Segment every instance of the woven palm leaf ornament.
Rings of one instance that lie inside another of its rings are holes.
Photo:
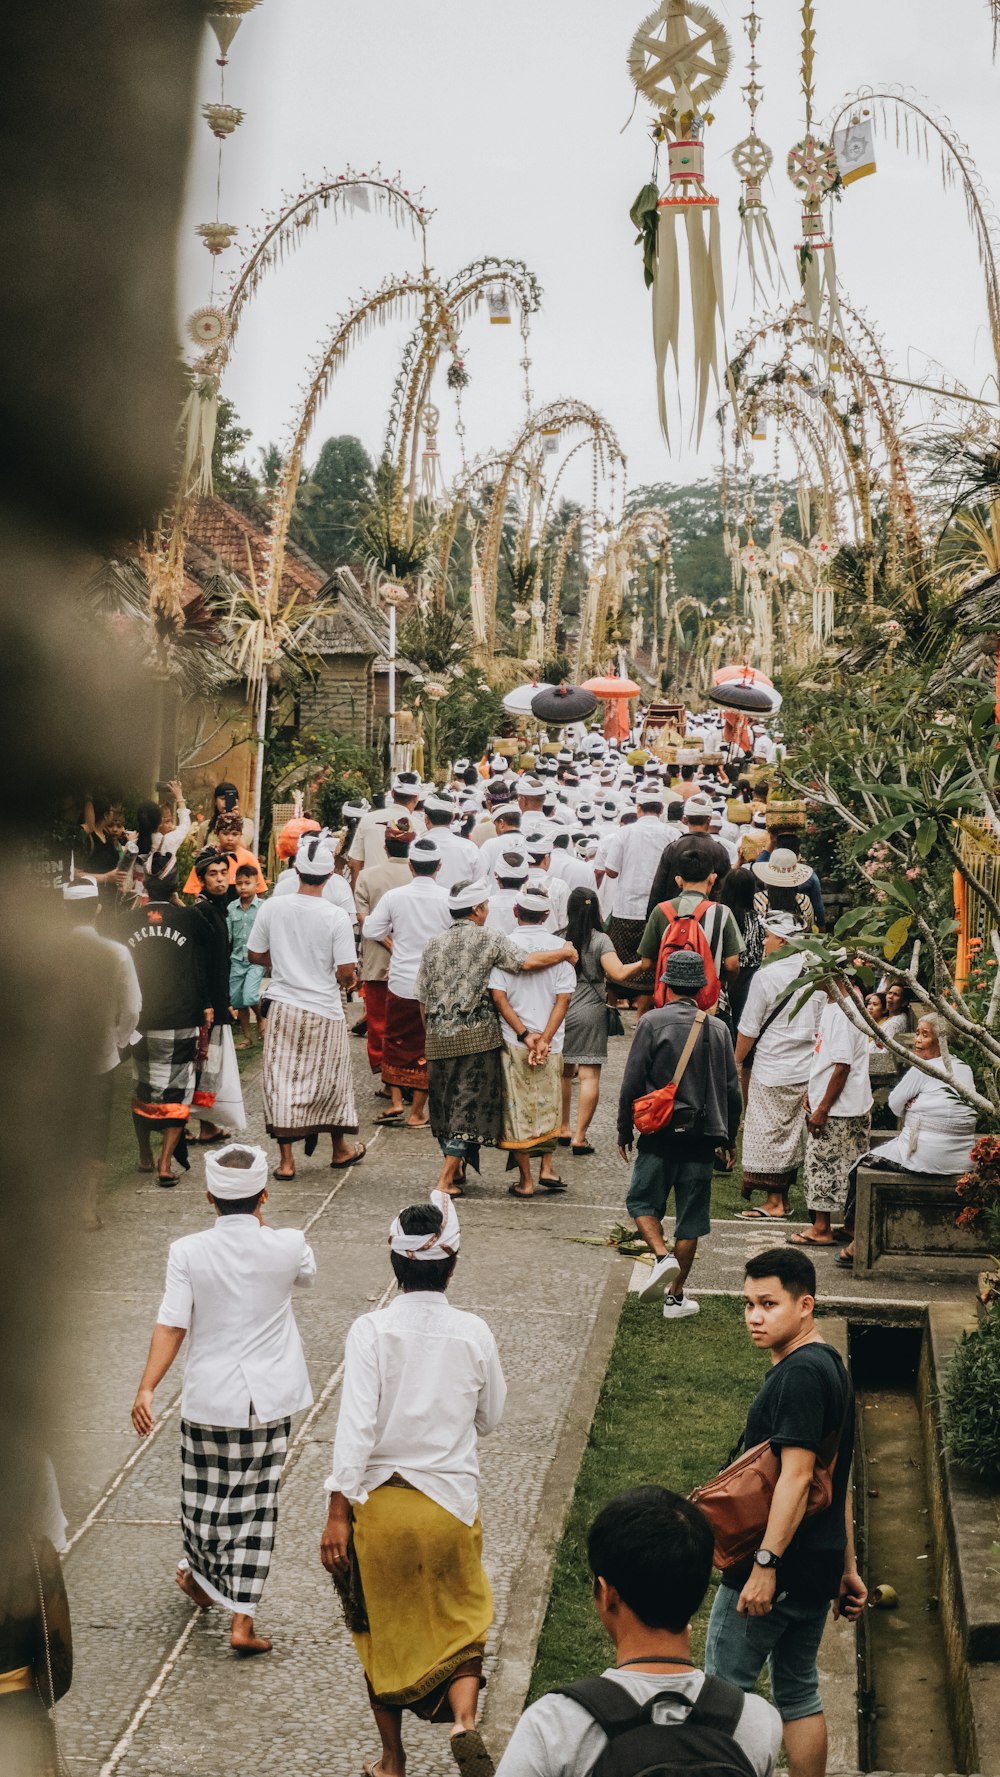
[[[244,120],[244,111],[225,100],[225,73],[232,43],[244,18],[261,0],[214,0],[207,17],[218,46],[219,97],[202,105],[201,113],[217,144],[215,219],[197,226],[196,231],[211,256],[212,270],[208,304],[188,317],[185,330],[189,338],[205,355],[189,368],[190,388],[182,410],[179,427],[181,442],[181,491],[184,496],[202,498],[212,494],[212,456],[217,425],[219,397],[219,371],[212,358],[228,332],[225,310],[215,302],[216,262],[232,245],[239,231],[236,225],[220,220],[223,145]]]
[[[831,198],[842,191],[842,180],[833,146],[813,131],[814,65],[815,40],[814,9],[811,0],[804,0],[801,11],[802,25],[801,83],[805,107],[805,133],[787,153],[787,174],[801,201],[802,240],[797,245],[798,267],[803,296],[812,321],[816,348],[828,357],[834,334],[844,330],[839,308],[834,247],[823,210]],[[824,300],[826,304],[825,329],[823,322]]]
[[[751,0],[751,11],[744,21],[750,48],[747,82],[742,89],[746,97],[750,118],[750,133],[738,144],[731,157],[742,183],[740,206],[741,228],[739,256],[745,252],[753,293],[766,299],[769,293],[764,282],[775,291],[785,282],[781,269],[776,238],[762,194],[763,181],[773,165],[773,152],[757,133],[756,114],[764,91],[758,80],[757,43],[761,26],[761,20]]]
[[[654,180],[642,189],[631,212],[643,243],[646,281],[652,292],[653,339],[658,411],[664,438],[669,442],[666,378],[668,357],[679,372],[681,301],[679,233],[686,235],[692,327],[695,397],[694,434],[700,440],[711,385],[718,382],[719,345],[724,325],[724,295],[718,199],[706,190],[704,131],[713,118],[709,106],[723,84],[729,69],[730,45],[722,24],[700,0],[663,0],[638,28],[629,53],[629,72],[637,91],[656,111],[653,138],[667,148],[668,186],[661,196]]]

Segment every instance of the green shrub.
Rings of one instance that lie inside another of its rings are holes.
[[[1000,1483],[1000,1312],[994,1309],[977,1329],[964,1335],[949,1365],[944,1386],[944,1432],[946,1448],[955,1461],[990,1483]]]

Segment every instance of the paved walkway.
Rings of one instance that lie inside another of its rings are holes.
[[[317,1154],[291,1186],[274,1185],[268,1215],[276,1225],[308,1227],[319,1265],[316,1287],[296,1304],[317,1404],[296,1422],[283,1489],[276,1552],[258,1621],[275,1642],[273,1654],[245,1664],[230,1653],[223,1613],[195,1613],[172,1582],[179,1551],[178,1377],[169,1377],[158,1392],[159,1425],[151,1440],[138,1444],[128,1416],[159,1300],[168,1241],[207,1223],[199,1167],[171,1194],[136,1174],[109,1191],[105,1232],[92,1238],[65,1322],[66,1403],[62,1444],[53,1452],[70,1526],[71,1547],[65,1561],[76,1648],[75,1684],[57,1712],[63,1748],[73,1777],[197,1777],[354,1774],[376,1749],[363,1679],[318,1555],[346,1329],[357,1315],[387,1299],[394,1286],[386,1249],[387,1224],[401,1206],[424,1197],[438,1167],[431,1136],[370,1128],[376,1108],[362,1043],[351,1043],[368,1158],[340,1176]],[[464,1242],[452,1299],[484,1316],[496,1332],[510,1391],[504,1423],[482,1447],[484,1544],[497,1607],[488,1667],[507,1722],[530,1671],[530,1637],[544,1606],[547,1566],[572,1489],[575,1467],[630,1270],[609,1251],[573,1242],[577,1233],[602,1233],[623,1216],[627,1172],[614,1151],[614,1113],[625,1042],[614,1042],[590,1160],[561,1160],[570,1192],[525,1204],[508,1198],[503,1159],[491,1153],[460,1209]],[[703,1249],[694,1283],[713,1289],[739,1289],[744,1255],[769,1243],[769,1229],[729,1221]],[[443,1733],[412,1721],[408,1728],[412,1777],[451,1769]],[[255,1077],[245,1079],[252,1129],[262,1129]],[[508,1607],[520,1585],[511,1622],[516,1645],[502,1645]],[[838,1272],[838,1295],[862,1293]]]

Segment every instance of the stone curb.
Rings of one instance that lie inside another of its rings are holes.
[[[490,1679],[482,1727],[493,1757],[498,1760],[524,1708],[548,1602],[556,1553],[572,1501],[581,1461],[587,1443],[629,1285],[631,1266],[616,1261],[610,1266],[593,1328],[563,1421],[558,1443],[546,1476],[535,1521],[519,1571],[511,1586],[509,1606],[497,1650],[495,1669]]]

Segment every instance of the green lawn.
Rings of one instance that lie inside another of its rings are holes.
[[[721,1219],[731,1219],[749,1206],[741,1197],[742,1167],[739,1160],[730,1174],[716,1173],[713,1180],[712,1201],[712,1215]],[[805,1222],[808,1218],[804,1193],[801,1182],[802,1170],[800,1167],[797,1181],[790,1194],[790,1207],[792,1220]],[[751,1201],[758,1207],[765,1201],[759,1191]]]
[[[744,1329],[741,1304],[726,1298],[703,1298],[698,1318],[665,1329],[661,1313],[630,1298],[626,1302],[581,1467],[566,1528],[557,1553],[551,1595],[537,1653],[529,1701],[555,1686],[604,1669],[612,1652],[593,1608],[585,1533],[597,1510],[616,1494],[638,1484],[659,1483],[685,1494],[719,1469],[741,1432],[748,1404],[768,1367],[768,1359],[753,1349]],[[695,1624],[694,1659],[701,1659],[711,1593]]]

